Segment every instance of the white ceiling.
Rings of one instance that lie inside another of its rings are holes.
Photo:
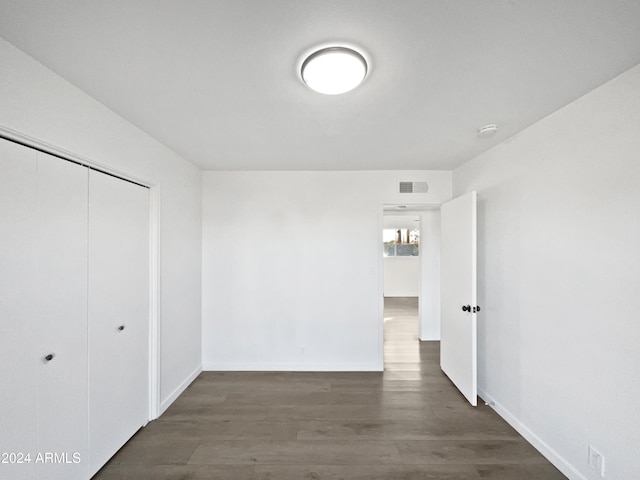
[[[0,0],[0,35],[137,126],[204,169],[245,170],[452,169],[640,62],[640,0],[119,0]],[[370,59],[370,73],[361,87],[344,95],[326,96],[311,91],[299,80],[298,67],[307,52],[335,42],[359,47]],[[489,139],[477,138],[477,128],[488,123],[500,124],[499,134]]]

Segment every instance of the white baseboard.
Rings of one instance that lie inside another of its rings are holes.
[[[287,371],[310,372],[364,372],[377,371],[382,372],[384,369],[383,365],[377,363],[353,364],[332,364],[328,363],[316,364],[266,363],[224,363],[208,362],[203,364],[203,371]]]
[[[540,437],[524,424],[499,402],[494,399],[490,394],[478,388],[478,395],[487,403],[510,425],[560,471],[571,480],[589,480],[551,447]]]
[[[160,407],[159,416],[166,411],[169,407],[186,389],[197,377],[203,370],[202,365],[200,365],[170,394],[165,399],[161,401]]]

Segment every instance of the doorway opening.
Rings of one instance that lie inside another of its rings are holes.
[[[440,216],[439,205],[385,205],[383,211],[382,253],[383,327],[383,364],[385,369],[415,369],[422,357],[421,350],[425,348],[425,341],[436,341],[440,339]]]

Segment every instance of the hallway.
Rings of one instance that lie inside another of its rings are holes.
[[[385,304],[385,372],[204,372],[164,414],[139,432],[94,478],[101,480],[210,480],[298,480],[302,479],[395,480],[441,479],[460,480],[560,480],[565,478],[496,414],[482,403],[476,408],[470,407],[439,369],[439,342],[417,342],[417,299],[389,298]]]

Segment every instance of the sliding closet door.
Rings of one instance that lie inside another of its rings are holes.
[[[91,170],[89,184],[89,366],[90,373],[89,392],[89,427],[90,473],[95,473],[148,419],[149,293],[149,192],[146,188]]]
[[[34,285],[37,301],[38,384],[39,388],[38,403],[39,430],[37,451],[43,454],[50,452],[57,454],[53,460],[38,462],[38,479],[43,480],[83,480],[87,478],[88,408],[87,353],[87,284],[88,168],[38,152],[38,196],[37,249],[38,279]]]
[[[36,230],[37,199],[36,188],[37,160],[36,152],[4,140],[0,140],[0,376],[3,386],[0,393],[0,453],[32,452],[37,442],[37,385],[38,369],[43,367],[36,343],[36,326],[37,306],[33,298],[34,286],[37,277]],[[27,479],[36,479],[36,468],[34,463],[0,463],[0,478]]]
[[[87,197],[88,169],[4,140],[0,140],[0,376],[3,386],[0,398],[0,451],[4,456],[0,465],[0,477],[13,479],[82,480],[87,477],[87,308],[86,304],[87,284]]]

